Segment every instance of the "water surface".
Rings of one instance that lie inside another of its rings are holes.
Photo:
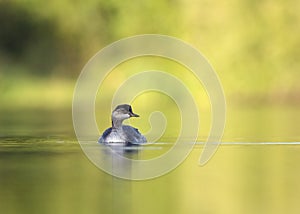
[[[300,209],[299,203],[300,193],[300,144],[295,141],[239,141],[235,140],[223,142],[214,156],[205,166],[201,167],[197,164],[203,148],[203,143],[197,143],[191,153],[183,163],[174,170],[167,174],[158,178],[144,181],[129,181],[116,178],[98,169],[83,153],[74,135],[69,114],[61,112],[59,117],[55,114],[50,114],[45,125],[45,114],[34,114],[36,119],[29,123],[25,114],[25,122],[19,116],[17,122],[5,122],[2,116],[0,144],[0,213],[12,214],[53,213],[61,214],[104,213],[124,213],[163,214],[168,213],[181,214],[218,213],[223,214],[241,213],[245,214],[262,213],[266,214],[299,213]],[[130,158],[152,158],[169,149],[171,145],[169,142],[159,142],[150,146],[138,149],[137,153],[125,154]],[[63,119],[63,115],[68,118]]]

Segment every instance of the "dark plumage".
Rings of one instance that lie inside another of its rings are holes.
[[[140,116],[134,113],[133,112],[131,106],[127,104],[123,104],[117,106],[112,113],[112,127],[104,131],[104,132],[98,141],[100,143],[124,143],[139,144],[146,143],[147,141],[145,137],[135,128],[127,125],[122,125],[122,122],[126,119],[130,118],[131,117],[138,117]]]

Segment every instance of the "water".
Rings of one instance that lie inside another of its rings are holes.
[[[196,165],[203,145],[196,145],[193,151],[186,161],[175,170],[168,174],[159,178],[146,181],[135,182],[115,178],[101,171],[86,158],[75,140],[68,140],[57,137],[40,138],[28,137],[2,137],[0,145],[0,185],[1,189],[0,200],[0,210],[4,213],[121,213],[172,213],[293,213],[297,213],[299,209],[300,188],[299,184],[300,146],[292,144],[268,145],[252,144],[230,144],[222,145],[214,157],[203,168]],[[160,144],[159,146],[162,150],[166,144]],[[146,151],[155,153],[156,149]],[[140,148],[139,152],[144,152]]]
[[[58,118],[54,119],[52,114],[48,114],[52,121],[47,119],[47,125],[37,119],[25,126],[20,123],[12,122],[10,126],[5,126],[5,123],[0,124],[2,130],[0,140],[0,211],[5,214],[54,213],[60,214],[105,213],[114,213],[133,214],[137,213],[150,214],[160,214],[171,213],[176,214],[197,213],[241,213],[245,214],[262,213],[278,214],[285,213],[299,213],[300,209],[299,201],[300,195],[300,147],[299,142],[293,141],[286,142],[228,141],[223,143],[210,161],[204,166],[200,167],[198,163],[199,157],[203,149],[203,143],[197,143],[191,153],[183,163],[174,170],[167,174],[158,178],[144,181],[130,181],[116,178],[100,170],[85,156],[72,132],[69,115],[66,119]],[[138,153],[133,153],[133,158],[153,157],[169,149],[171,145],[167,142],[161,142],[144,149],[139,147]]]

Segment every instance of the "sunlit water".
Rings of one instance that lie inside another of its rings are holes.
[[[119,179],[103,172],[90,162],[81,150],[79,145],[75,139],[70,140],[60,137],[1,137],[0,142],[0,210],[4,213],[147,213],[265,213],[297,213],[300,209],[298,201],[300,197],[300,171],[300,146],[298,142],[278,143],[232,143],[228,142],[221,145],[214,157],[203,167],[198,166],[198,159],[203,147],[203,143],[197,143],[190,155],[178,168],[164,176],[150,180],[137,182]],[[154,156],[170,148],[170,144],[162,142],[146,147],[136,148],[137,152],[133,154],[134,158]]]
[[[213,157],[205,166],[198,166],[199,158],[204,146],[202,142],[196,143],[192,151],[185,161],[174,170],[158,178],[144,181],[130,181],[117,178],[105,173],[92,163],[84,154],[72,131],[71,121],[50,115],[46,122],[36,117],[33,123],[11,122],[7,121],[0,124],[1,131],[0,140],[0,212],[7,214],[30,214],[34,213],[65,214],[99,213],[146,214],[187,214],[211,213],[216,214],[246,214],[261,213],[268,214],[299,213],[300,209],[299,201],[300,195],[300,145],[297,141],[283,142],[239,140],[227,141],[222,143]],[[135,151],[124,154],[129,158],[138,159],[148,159],[160,155],[169,150],[172,145],[170,142],[158,142],[153,144],[126,149]],[[50,119],[59,121],[54,124]]]

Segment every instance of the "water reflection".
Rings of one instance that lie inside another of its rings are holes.
[[[201,167],[197,164],[203,145],[198,143],[189,157],[175,170],[159,178],[145,181],[130,181],[114,177],[98,169],[88,160],[81,150],[77,141],[57,137],[53,138],[33,137],[1,137],[0,142],[0,212],[13,214],[22,213],[68,214],[97,213],[118,213],[129,214],[142,213],[149,214],[154,213],[158,214],[171,213],[177,214],[190,213],[270,213],[274,214],[287,213],[299,213],[300,184],[299,157],[300,145],[284,144],[233,144],[221,145],[217,153],[207,165]],[[111,170],[132,173],[132,166],[123,162],[121,157],[142,160],[168,150],[169,145],[162,143],[156,146],[126,147],[103,147],[95,142],[89,142],[90,150],[95,150],[94,154],[111,163]]]
[[[130,161],[125,161],[128,159],[138,159],[140,146],[136,145],[128,144],[124,145],[120,145],[116,144],[112,145],[98,144],[101,145],[97,148],[101,150],[102,159],[103,163],[111,165],[110,168],[111,168],[109,173],[113,175],[121,175],[125,176],[128,178],[132,177],[131,176],[132,170],[132,162]]]
[[[148,160],[154,157],[157,157],[161,154],[165,152],[172,147],[172,144],[167,144],[165,147],[148,144],[139,145],[133,144],[126,144],[126,145],[118,143],[114,144],[101,144],[94,140],[90,141],[82,141],[81,139],[80,144],[82,149],[91,162],[95,164],[98,168],[106,172],[111,175],[121,178],[131,180],[137,180],[138,176],[142,178],[145,171],[151,172],[151,165],[149,164],[145,166],[149,166],[147,170],[144,167],[146,162],[142,160]]]

